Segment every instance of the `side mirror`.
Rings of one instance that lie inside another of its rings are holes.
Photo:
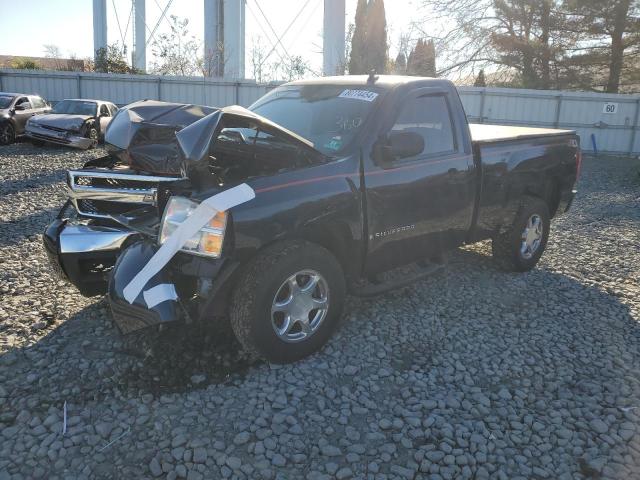
[[[388,139],[388,143],[391,148],[391,152],[395,158],[400,159],[415,156],[423,152],[425,147],[424,139],[420,134],[413,132],[394,132],[389,135]]]
[[[374,158],[379,165],[384,168],[390,168],[393,162],[400,159],[415,156],[423,152],[425,147],[424,137],[414,132],[394,132],[389,134],[386,138],[381,139],[375,149]]]
[[[17,111],[22,111],[26,110],[25,105],[23,104],[18,104],[20,105],[15,105],[14,110]]]

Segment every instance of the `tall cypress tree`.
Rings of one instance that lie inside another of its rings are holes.
[[[432,77],[436,77],[436,68],[435,47],[433,41],[427,41],[420,39],[416,44],[409,57],[409,61],[407,63],[407,73],[410,75]]]
[[[384,0],[358,0],[356,11],[355,24],[351,48],[351,54],[349,62],[349,73],[353,75],[358,74],[366,74],[373,70],[377,73],[381,74],[386,72],[388,47],[387,40],[386,17],[385,13]]]
[[[478,75],[475,80],[474,85],[476,87],[486,87],[486,81],[485,76],[484,69],[481,69],[478,74]]]
[[[382,74],[386,72],[388,57],[387,30],[386,23],[386,15],[385,11],[384,0],[371,0],[369,4],[368,21],[367,48],[367,72],[373,70],[377,73]]]
[[[367,11],[368,9],[367,0],[358,0],[355,18],[355,23],[352,40],[351,49],[351,54],[349,62],[349,73],[353,75],[365,73],[365,52],[367,45]]]
[[[394,65],[394,70],[396,74],[402,75],[406,74],[407,66],[407,60],[403,52],[399,52],[396,58]]]

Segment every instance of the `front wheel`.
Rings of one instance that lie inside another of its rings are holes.
[[[0,127],[0,145],[8,145],[14,143],[15,139],[15,129],[11,123],[6,123]]]
[[[305,357],[320,349],[328,340],[337,326],[342,312],[345,293],[345,281],[340,265],[333,255],[322,247],[307,242],[297,241],[279,244],[268,248],[249,264],[239,278],[232,299],[230,311],[230,321],[236,336],[245,349],[251,353],[274,363],[289,363]]]
[[[548,206],[543,200],[533,197],[527,197],[521,207],[511,228],[507,231],[494,237],[492,241],[492,252],[494,258],[500,266],[506,270],[523,272],[528,271],[535,267],[545,250],[550,230],[550,216]]]

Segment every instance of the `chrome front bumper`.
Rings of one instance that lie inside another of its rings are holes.
[[[27,125],[25,129],[25,135],[31,139],[49,142],[81,149],[87,149],[97,145],[97,141],[79,135],[72,132],[53,130],[37,125]]]
[[[123,248],[139,238],[139,234],[129,230],[104,226],[81,225],[71,224],[66,220],[58,218],[49,225],[43,235],[43,243],[51,261],[61,275],[72,283],[84,296],[92,296],[106,293],[108,276]]]

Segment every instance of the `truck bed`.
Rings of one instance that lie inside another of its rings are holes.
[[[543,128],[539,128],[478,124],[469,124],[470,131],[472,142],[477,143],[484,143],[534,138],[535,137],[548,137],[565,135],[570,134],[575,134],[575,132],[570,130],[566,130]]]

